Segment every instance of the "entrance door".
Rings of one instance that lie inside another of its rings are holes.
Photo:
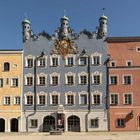
[[[43,121],[43,132],[49,132],[50,130],[54,130],[55,128],[55,118],[52,116],[46,116]]]
[[[5,132],[5,120],[1,118],[0,119],[0,132]]]
[[[80,132],[80,121],[79,117],[75,116],[70,116],[67,121],[68,121],[68,131],[76,132]]]
[[[64,114],[59,114],[58,112],[57,117],[57,129],[65,131],[64,130]]]
[[[18,132],[18,120],[16,119],[12,119],[11,122],[11,132]]]

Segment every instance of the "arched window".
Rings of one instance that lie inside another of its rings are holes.
[[[10,64],[7,62],[5,62],[4,65],[4,71],[10,71]]]

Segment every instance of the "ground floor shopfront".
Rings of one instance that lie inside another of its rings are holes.
[[[109,113],[110,111],[110,131],[133,131],[140,130],[140,107],[111,107]]]
[[[0,112],[0,132],[19,132],[21,130],[20,119],[21,112]]]
[[[108,124],[107,111],[101,110],[91,111],[93,112],[77,111],[72,110],[70,111],[66,111],[60,112],[56,111],[52,112],[47,111],[43,111],[31,112],[33,111],[23,112],[22,115],[22,131],[25,132],[48,132],[51,130],[55,130],[59,129],[64,131],[65,132],[69,131],[76,132],[96,131],[108,131]]]

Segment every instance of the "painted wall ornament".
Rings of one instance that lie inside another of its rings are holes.
[[[56,39],[54,45],[55,47],[52,49],[51,54],[60,54],[64,60],[67,54],[76,54],[77,52],[77,47],[74,46],[74,42],[73,41],[69,39],[65,39],[61,40]]]

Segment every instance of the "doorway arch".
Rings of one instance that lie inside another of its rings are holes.
[[[43,123],[43,132],[49,132],[51,130],[55,129],[55,118],[52,116],[46,116],[45,118],[44,116]]]
[[[2,118],[0,118],[0,132],[5,132],[5,120]]]
[[[18,132],[18,119],[14,118],[12,119],[11,120],[11,132]]]
[[[80,118],[77,116],[73,115],[69,117],[68,117],[67,121],[68,125],[68,131],[76,132],[80,132]]]

